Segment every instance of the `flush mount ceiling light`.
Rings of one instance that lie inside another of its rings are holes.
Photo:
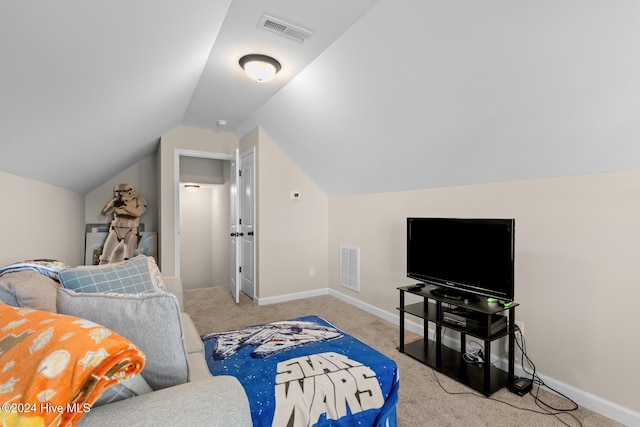
[[[259,82],[266,82],[274,78],[277,72],[279,72],[281,68],[281,64],[275,59],[266,55],[256,54],[248,54],[239,59],[239,64],[248,76]]]

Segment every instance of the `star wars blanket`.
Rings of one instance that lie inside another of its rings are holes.
[[[213,375],[231,375],[237,377],[242,384],[249,398],[254,426],[284,427],[321,426],[368,426],[395,427],[399,381],[397,363],[337,328],[318,316],[308,316],[302,318],[259,325],[236,330],[203,336],[208,367]]]

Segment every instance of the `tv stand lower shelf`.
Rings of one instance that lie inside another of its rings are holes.
[[[430,291],[434,286],[427,285],[424,289],[417,290],[411,286],[398,288],[400,292],[400,340],[399,351],[415,359],[487,396],[491,395],[513,381],[514,363],[515,330],[511,325],[515,324],[515,303],[507,308],[481,301],[468,303],[450,300],[434,295]],[[508,314],[508,321],[504,328],[494,333],[488,325],[482,332],[444,321],[443,312],[459,307],[469,310],[478,316],[486,316],[487,325],[491,324],[496,315]],[[508,355],[507,372],[491,364],[491,342],[507,336],[509,350]],[[404,329],[405,315],[416,317],[423,320],[425,337],[416,341],[405,343]],[[466,335],[483,342],[484,363],[466,361],[463,356],[466,351]],[[443,327],[460,333],[460,351],[446,346],[442,341]],[[423,302],[405,305],[405,292],[423,297]],[[430,324],[435,326],[434,340],[428,338]]]
[[[488,383],[488,389],[485,390],[485,364],[469,363],[463,360],[460,352],[442,345],[442,364],[438,368],[436,362],[435,351],[428,352],[424,340],[419,340],[405,345],[403,353],[464,384],[471,388],[488,396],[506,386],[508,378],[508,373],[494,366],[488,365],[490,379]],[[428,346],[435,346],[434,341],[428,340]]]

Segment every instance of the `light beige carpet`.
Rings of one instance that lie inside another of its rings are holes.
[[[243,294],[239,305],[234,304],[228,287],[211,287],[184,291],[184,309],[192,318],[196,327],[201,335],[240,328],[246,326],[316,314],[397,362],[400,376],[400,389],[397,410],[399,427],[456,426],[506,426],[576,426],[593,427],[620,426],[620,424],[582,407],[568,414],[561,414],[556,417],[547,414],[535,404],[534,398],[530,395],[520,397],[503,389],[486,398],[452,379],[435,371],[397,350],[399,335],[397,326],[328,295],[257,307],[250,298]],[[540,397],[553,406],[568,408],[571,404],[556,396],[541,389]],[[408,340],[420,336],[407,332]],[[452,393],[466,393],[462,394],[448,394],[443,388]]]

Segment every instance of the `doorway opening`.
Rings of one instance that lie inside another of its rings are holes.
[[[249,149],[241,158],[237,150],[233,155],[185,150],[174,150],[175,248],[174,256],[176,275],[182,278],[184,289],[228,285],[237,304],[240,290],[253,299],[255,294],[255,264],[254,225],[255,217],[254,178],[254,149]],[[241,183],[239,169],[243,163],[246,167],[246,178]],[[245,212],[245,218],[241,218],[240,211]]]
[[[229,259],[228,230],[230,206],[229,179],[229,160],[181,156],[180,162],[179,206],[180,212],[180,264],[181,278],[185,289],[228,285],[230,276]]]

